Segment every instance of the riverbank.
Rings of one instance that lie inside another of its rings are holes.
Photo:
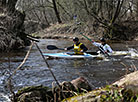
[[[15,96],[14,102],[25,102],[29,101],[32,102],[32,100],[36,102],[40,101],[43,102],[82,102],[121,102],[137,102],[138,100],[138,96],[137,98],[138,92],[138,78],[137,80],[138,75],[138,71],[136,71],[132,73],[125,76],[121,79],[110,85],[105,86],[107,87],[103,87],[91,91],[91,87],[86,79],[82,77],[76,79],[71,81],[72,82],[64,82],[60,84],[60,88],[59,86],[54,87],[51,89],[47,88],[49,87],[39,86],[33,86],[20,89],[16,95]]]
[[[32,36],[33,36],[43,39],[71,39],[75,36],[76,36],[81,39],[84,40],[82,39],[86,39],[81,35],[79,34],[81,33],[85,35],[90,38],[96,40],[94,39],[98,39],[103,36],[101,34],[100,32],[102,31],[98,30],[100,31],[96,33],[91,30],[87,30],[89,29],[87,27],[83,27],[83,26],[72,23],[67,23],[69,24],[56,24],[52,25],[49,27],[45,29],[38,32],[33,33]]]
[[[102,37],[103,30],[99,29],[98,31],[94,32],[92,29],[91,27],[91,29],[87,27],[83,27],[83,26],[72,23],[67,23],[69,24],[54,24],[47,28],[43,30],[41,30],[32,34],[31,35],[38,38],[45,39],[71,39],[75,36],[76,38],[76,36],[82,40],[86,40],[85,39],[82,35],[79,34],[81,33],[86,36],[90,38],[90,39],[97,40]],[[136,35],[135,38],[134,37],[133,41],[138,41],[138,37]],[[119,43],[121,41],[120,39]],[[117,41],[112,41],[115,42]]]
[[[85,94],[83,94],[76,96],[67,99],[67,102],[86,102],[84,101],[91,102],[138,102],[138,78],[137,80],[138,75],[138,71],[136,71],[132,73],[124,76],[124,77],[114,83],[110,85],[107,85],[107,86],[100,89],[97,89],[89,92]],[[62,102],[66,102],[64,99]]]

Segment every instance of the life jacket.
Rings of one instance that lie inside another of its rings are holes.
[[[106,42],[105,44],[101,44],[104,46],[100,46],[100,50],[101,48],[100,52],[103,53],[104,53],[105,50],[105,48],[108,53],[111,52],[107,49]]]
[[[83,43],[79,43],[79,45],[74,44],[74,50],[75,54],[83,55],[83,52],[79,52],[82,50],[80,47],[82,44]]]

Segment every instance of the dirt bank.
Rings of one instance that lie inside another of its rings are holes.
[[[87,30],[87,26],[86,28],[79,25],[79,26],[72,23],[68,23],[70,24],[59,24],[51,25],[50,27],[40,31],[32,34],[32,36],[38,37],[44,39],[71,39],[75,36],[79,37],[81,39],[86,39],[81,35],[79,34],[81,33],[92,39],[100,39],[98,38],[102,37],[101,33],[97,34],[91,31],[92,30]]]
[[[103,34],[104,30],[102,29],[97,28],[97,31],[94,31],[92,27],[90,29],[89,26],[79,25],[72,23],[68,23],[66,24],[54,24],[47,28],[38,32],[36,32],[32,34],[33,36],[38,37],[43,39],[47,38],[45,39],[70,39],[75,36],[79,37],[81,39],[86,39],[81,35],[79,34],[81,33],[92,39],[97,40],[103,36]],[[135,38],[132,40],[138,40],[137,34],[138,36],[137,30],[134,30],[131,29],[134,28],[134,29],[137,27],[131,27],[131,28],[128,32],[128,35],[132,34],[132,35],[130,35],[134,37],[131,38],[129,39]],[[127,23],[127,25],[125,21],[125,23],[124,26],[126,24],[127,26],[130,25],[130,22],[128,25],[128,21]],[[133,22],[136,23],[132,25],[138,25],[138,23],[137,22]],[[135,35],[133,36],[133,34],[134,31],[135,31]]]

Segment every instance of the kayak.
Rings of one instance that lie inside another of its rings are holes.
[[[85,54],[83,55],[75,55],[74,52],[64,52],[60,53],[43,53],[43,55],[48,57],[49,58],[70,58],[74,59],[79,58],[77,59],[81,58],[85,58],[100,59],[104,59],[105,57],[105,55],[101,54],[99,54],[97,55],[92,52],[83,53]],[[113,57],[116,56],[123,56],[130,55],[130,52],[128,51],[115,51],[112,53],[108,55]]]
[[[128,51],[112,51],[114,52],[110,54],[108,54],[112,56],[113,54],[113,56],[120,55],[129,55],[131,53]]]
[[[77,59],[82,58],[86,58],[99,59],[103,59],[104,56],[97,55],[93,55],[85,53],[83,54],[85,55],[75,55],[74,52],[65,52],[61,53],[43,53],[43,55],[51,58],[74,58],[72,59],[76,58],[74,59],[79,58]]]

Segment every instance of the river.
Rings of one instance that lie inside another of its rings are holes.
[[[138,61],[137,59],[125,58],[121,56],[122,57],[117,57],[112,60],[106,60],[86,59],[51,59],[47,60],[49,64],[51,69],[59,82],[68,81],[70,81],[81,76],[85,77],[89,82],[93,89],[104,86],[108,84],[110,84],[117,80],[121,77],[125,75],[127,73],[135,71],[133,67],[138,67]],[[12,83],[14,87],[13,88],[14,92],[17,92],[17,90],[23,87],[33,85],[38,85],[43,84],[41,85],[52,87],[52,83],[55,82],[55,81],[48,68],[41,56],[40,53],[36,47],[34,45],[29,56],[26,62],[21,68],[19,71],[18,69],[16,73],[12,78]],[[8,102],[7,98],[10,92],[7,85],[7,81],[9,77],[18,66],[20,65],[24,58],[29,48],[29,47],[25,48],[25,49],[8,53],[1,53],[0,56],[0,101],[7,102]],[[46,49],[47,44],[48,45],[55,45],[60,48],[68,47],[68,46],[72,45],[72,41],[68,40],[63,40],[45,39],[41,39],[39,43],[37,43],[43,53],[52,53],[63,52],[60,50],[50,50]],[[135,40],[134,42],[116,43],[112,43],[111,46],[113,50],[127,51],[129,47],[138,50],[137,42]],[[94,51],[98,50],[96,47],[92,46],[90,42],[86,41],[82,41],[89,49],[90,51]]]

